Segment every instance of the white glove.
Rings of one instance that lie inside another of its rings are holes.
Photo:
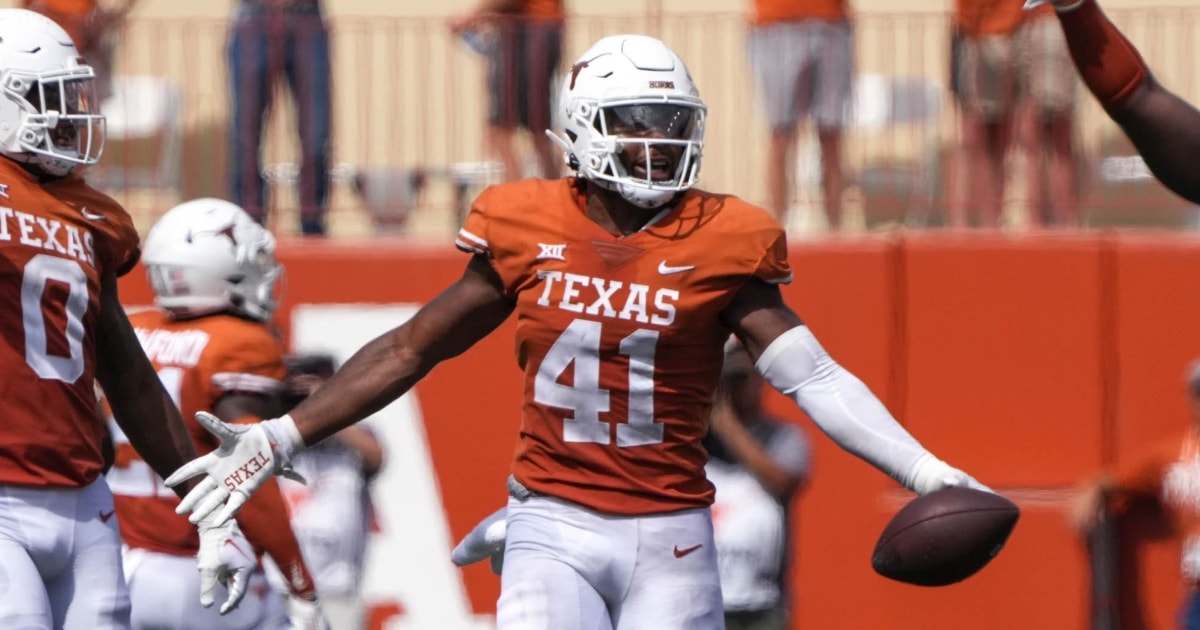
[[[320,610],[317,600],[307,600],[290,594],[287,598],[286,608],[291,630],[327,630],[328,626]]]
[[[222,616],[237,607],[245,594],[250,574],[257,566],[255,554],[234,520],[221,525],[214,525],[212,520],[204,519],[198,524],[199,550],[197,554],[197,563],[200,575],[200,604],[206,608],[213,604],[217,582],[226,585],[228,597],[218,610]]]
[[[925,495],[947,487],[964,487],[994,493],[992,489],[982,484],[966,473],[949,465],[930,454],[926,454],[914,464],[908,476],[907,486],[919,495]]]
[[[459,542],[452,552],[451,559],[456,566],[463,567],[490,558],[491,570],[498,576],[502,571],[504,550],[506,542],[506,508],[501,508],[487,517],[473,528],[463,540]]]
[[[176,508],[178,514],[192,513],[188,519],[195,524],[221,508],[212,520],[215,525],[223,524],[232,518],[258,487],[273,475],[285,476],[304,483],[304,479],[290,469],[291,455],[304,445],[292,419],[288,416],[252,424],[240,425],[227,424],[208,412],[198,412],[195,417],[204,428],[219,438],[221,444],[219,448],[183,465],[164,481],[169,486],[175,486],[199,474],[207,475],[184,498]]]

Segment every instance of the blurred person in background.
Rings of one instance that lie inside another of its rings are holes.
[[[131,322],[162,383],[182,412],[199,453],[217,448],[217,441],[194,420],[196,412],[210,412],[229,422],[252,423],[280,412],[285,373],[281,346],[266,325],[275,308],[275,284],[283,269],[274,261],[274,237],[236,205],[217,199],[196,199],[171,208],[154,225],[146,238],[143,258],[157,306],[130,315]],[[287,509],[276,484],[270,484],[237,520],[246,537],[231,534],[218,550],[242,559],[248,575],[229,581],[229,590],[247,594],[237,608],[208,608],[218,584],[196,569],[197,552],[203,560],[202,538],[210,535],[203,526],[200,532],[174,511],[179,501],[129,445],[117,426],[112,426],[116,457],[108,476],[125,547],[124,564],[132,602],[132,628],[150,630],[261,629],[269,626],[268,582],[255,557],[264,551],[288,576],[283,593],[288,594],[285,616],[293,629],[320,629],[317,591],[289,522]]]
[[[786,580],[791,556],[790,538],[793,531],[789,517],[793,502],[807,484],[811,463],[811,447],[802,430],[791,422],[766,415],[761,407],[765,382],[744,346],[734,340],[726,346],[725,360],[710,420],[710,431],[704,442],[709,458],[705,473],[716,488],[713,521],[727,630],[784,630],[790,627],[790,604]]]
[[[561,59],[565,17],[563,0],[484,0],[474,10],[450,20],[451,31],[466,38],[473,48],[488,59],[487,80],[489,98],[487,144],[502,164],[504,182],[522,179],[524,161],[518,149],[518,131],[526,129],[538,168],[537,176],[549,179],[562,176],[563,154],[543,132],[551,127],[552,91],[558,80],[557,69]]]
[[[1178,434],[1154,445],[1114,470],[1105,471],[1086,484],[1072,504],[1071,521],[1081,534],[1088,535],[1107,516],[1122,516],[1138,506],[1148,503],[1161,508],[1182,540],[1180,567],[1181,579],[1189,591],[1179,613],[1179,629],[1200,630],[1200,361],[1191,364],[1185,379],[1187,393],[1193,417],[1191,424]]]
[[[1064,39],[1052,19],[1052,11],[1025,12],[1018,2],[1002,0],[957,0],[955,7],[951,83],[960,108],[961,142],[950,180],[949,219],[953,227],[968,227],[973,215],[979,227],[1000,227],[1003,222],[1003,206],[1008,176],[1006,161],[1014,145],[1024,153],[1024,182],[1029,201],[1028,221],[1032,225],[1074,226],[1078,224],[1078,189],[1074,134],[1076,85]]]
[[[749,59],[760,86],[770,131],[767,164],[768,208],[780,222],[786,222],[796,172],[795,159],[799,127],[807,118],[812,120],[819,143],[822,193],[826,220],[830,230],[837,231],[842,223],[843,166],[842,161],[842,131],[852,92],[854,65],[854,44],[847,0],[753,0],[748,46]]]
[[[1066,41],[1050,10],[1044,9],[1029,14],[1017,33],[1024,54],[1020,56],[1027,91],[1017,114],[1016,140],[1024,158],[1025,171],[1022,178],[1025,183],[1030,224],[1035,227],[1075,228],[1080,226],[1079,205],[1080,186],[1078,149],[1075,130],[1078,85]]]
[[[1138,150],[1150,170],[1162,184],[1179,196],[1193,203],[1200,202],[1200,112],[1157,81],[1135,48],[1107,18],[1095,0],[1027,0],[1026,7],[1034,11],[1043,4],[1053,5],[1069,47],[1072,59],[1083,81],[1107,114],[1122,130]]]
[[[384,454],[381,443],[364,423],[345,429],[298,455],[293,461],[294,470],[305,479],[305,483],[285,478],[280,480],[280,487],[288,504],[293,528],[314,578],[322,609],[331,630],[363,630],[365,621],[365,609],[360,590],[372,513],[369,491],[370,482],[383,466]],[[287,358],[288,377],[284,393],[284,412],[289,411],[305,399],[333,375],[337,368],[333,357],[325,354],[304,354]]]
[[[266,224],[268,220],[268,193],[263,167],[264,132],[277,82],[282,75],[291,93],[295,109],[300,151],[298,178],[300,230],[305,236],[324,236],[327,230],[326,215],[331,182],[330,175],[332,114],[330,40],[320,0],[235,0],[227,52],[232,96],[230,152],[230,200],[243,207],[258,222]]]
[[[111,93],[111,76],[117,39],[117,32],[137,0],[116,0],[107,4],[96,0],[20,0],[19,7],[35,11],[51,18],[65,30],[75,43],[80,54],[95,71],[97,99],[102,103]]]

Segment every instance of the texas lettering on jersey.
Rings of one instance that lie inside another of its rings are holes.
[[[540,270],[536,273],[545,285],[537,302],[539,306],[554,306],[564,311],[662,326],[669,326],[675,321],[676,307],[680,295],[678,290],[652,287],[646,284],[629,283],[554,270]]]
[[[79,487],[96,480],[104,466],[102,445],[106,430],[96,411],[94,384],[96,372],[96,334],[102,281],[124,274],[137,262],[139,238],[127,213],[113,200],[88,186],[78,174],[42,185],[11,160],[0,159],[0,280],[0,334],[5,340],[0,346],[0,400],[3,404],[3,420],[0,424],[0,483],[34,486]]]
[[[610,234],[584,214],[582,199],[571,179],[531,180],[493,186],[479,195],[455,241],[460,250],[487,257],[516,303],[518,364],[525,374],[525,399],[513,472],[529,489],[614,514],[646,514],[710,505],[714,490],[702,471],[706,457],[700,442],[707,430],[707,417],[728,334],[719,316],[738,290],[752,279],[779,284],[790,280],[784,231],[766,211],[731,197],[692,190],[647,229],[622,237]]]
[[[78,226],[55,219],[32,214],[11,208],[0,206],[0,242],[16,240],[20,245],[68,256],[95,268],[94,238],[91,231],[83,230]]]

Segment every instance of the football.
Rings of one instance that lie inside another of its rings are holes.
[[[1017,523],[1020,513],[1018,506],[1010,500],[997,494],[961,487],[948,487],[912,500],[892,517],[878,539],[872,558],[872,568],[882,576],[905,583],[923,586],[943,586],[961,581],[977,573],[999,553]]]

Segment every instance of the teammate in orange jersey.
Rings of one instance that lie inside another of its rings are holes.
[[[235,204],[215,199],[198,199],[173,207],[160,218],[147,237],[143,257],[158,307],[132,314],[129,319],[161,382],[187,418],[208,410],[227,422],[248,423],[280,413],[285,370],[281,345],[265,325],[275,307],[274,286],[283,269],[274,261],[274,237]],[[236,610],[201,608],[194,596],[201,587],[194,560],[201,542],[194,527],[174,512],[179,500],[135,454],[128,453],[122,434],[114,430],[118,458],[107,478],[115,496],[123,541],[127,547],[125,567],[131,595],[133,630],[160,628],[208,630],[218,628],[264,629],[268,619],[268,585],[261,569],[229,587],[251,592]],[[318,628],[320,620],[313,583],[288,520],[287,510],[276,484],[272,483],[240,514],[238,521],[254,548],[266,551],[289,579],[288,609],[293,628]],[[204,453],[218,446],[213,436],[189,420],[189,429],[198,451]],[[238,541],[243,560],[253,568],[255,555],[243,539]],[[214,594],[209,590],[203,599],[210,602]]]
[[[456,244],[472,256],[463,276],[404,324],[366,344],[329,382],[286,416],[245,427],[204,420],[223,447],[185,466],[167,479],[168,485],[204,473],[205,477],[179,507],[194,519],[230,516],[260,483],[288,468],[292,454],[371,414],[412,387],[438,363],[461,353],[517,313],[517,361],[525,376],[525,395],[510,486],[506,547],[496,625],[502,629],[642,628],[699,630],[722,627],[723,617],[710,510],[714,492],[704,473],[706,455],[701,444],[730,331],[742,340],[769,382],[797,402],[836,442],[920,493],[978,482],[930,454],[900,426],[863,383],[833,361],[782,298],[778,285],[791,279],[784,231],[770,214],[737,198],[693,189],[699,173],[706,107],[681,59],[657,39],[632,34],[603,38],[584,54],[565,77],[559,102],[564,129],[558,139],[578,176],[555,180],[527,180],[493,186],[477,197]]]
[[[0,628],[128,629],[129,594],[122,576],[119,535],[110,490],[101,476],[105,463],[105,425],[96,412],[95,384],[102,383],[120,426],[153,470],[166,474],[197,454],[183,423],[141,349],[118,300],[117,278],[132,269],[139,257],[139,239],[129,216],[115,201],[86,185],[80,168],[98,163],[103,147],[104,116],[95,111],[94,70],[81,60],[67,33],[47,17],[22,9],[0,9],[0,300],[0,551]]]
[[[1106,17],[1095,0],[1054,0],[1049,3],[1055,7],[1075,64],[1084,82],[1108,114],[1122,129],[1137,149],[1152,172],[1167,188],[1191,202],[1200,204],[1200,178],[1196,175],[1200,166],[1200,111],[1158,83],[1134,47]],[[1026,7],[1031,9],[1046,4],[1048,0],[1027,0]]]
[[[1147,504],[1162,508],[1181,540],[1180,578],[1187,594],[1179,612],[1178,627],[1182,630],[1200,630],[1200,362],[1194,362],[1189,368],[1185,381],[1192,414],[1190,426],[1125,460],[1114,470],[1105,470],[1088,481],[1072,502],[1071,521],[1081,534],[1090,534],[1105,515],[1121,516]],[[1127,614],[1137,611],[1121,611]]]

